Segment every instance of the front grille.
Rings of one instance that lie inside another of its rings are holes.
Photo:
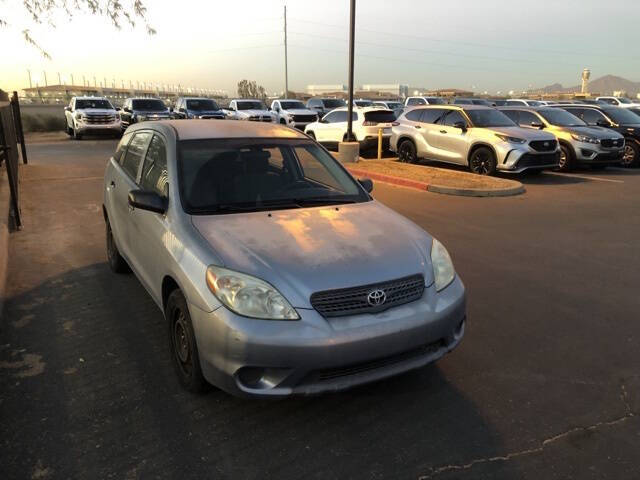
[[[109,124],[114,123],[115,119],[115,115],[106,114],[102,115],[94,114],[85,114],[85,120],[87,124]]]
[[[552,152],[556,150],[557,146],[557,140],[538,140],[536,141],[532,141],[529,143],[530,147],[537,151],[546,152]]]
[[[420,299],[425,288],[424,275],[419,274],[399,279],[362,286],[317,292],[311,295],[311,304],[323,317],[332,317],[379,312],[393,307]],[[375,290],[385,291],[386,299],[381,305],[371,306],[368,301],[368,295]]]
[[[559,158],[560,158],[558,153],[551,153],[549,154],[525,154],[521,156],[516,165],[516,168],[520,168],[539,167],[550,165],[557,165],[559,162]]]
[[[600,143],[602,147],[607,148],[620,148],[625,145],[624,144],[624,139],[602,139]]]
[[[201,119],[222,119],[226,118],[222,115],[202,115],[198,117]]]
[[[248,120],[251,121],[269,122],[273,121],[272,120],[271,116],[262,116],[256,115],[254,116],[250,116]]]
[[[310,115],[293,115],[292,117],[294,121],[299,122],[312,122],[316,121],[317,117],[318,116],[314,115],[308,114]]]
[[[430,344],[424,345],[412,350],[407,351],[394,355],[370,361],[348,366],[334,368],[321,370],[314,372],[310,375],[311,379],[317,381],[329,381],[338,378],[360,374],[390,366],[396,364],[405,362],[432,354],[438,351],[444,344],[443,339]]]

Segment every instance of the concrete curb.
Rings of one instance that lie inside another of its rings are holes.
[[[348,170],[355,176],[367,177],[376,180],[395,185],[403,186],[429,192],[452,195],[476,197],[498,197],[518,195],[526,191],[525,187],[519,182],[512,180],[503,180],[509,183],[508,187],[497,189],[463,188],[458,188],[431,184],[423,182],[392,176],[355,168],[349,166]]]
[[[8,271],[9,243],[9,217],[10,195],[8,178],[3,164],[0,168],[0,320],[2,317],[5,298],[6,286]]]

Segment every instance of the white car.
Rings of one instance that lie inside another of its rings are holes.
[[[636,108],[640,107],[640,103],[634,102],[629,99],[624,97],[606,96],[596,97],[596,101],[623,108]]]
[[[84,134],[105,133],[120,136],[122,131],[121,126],[121,121],[118,113],[109,100],[103,97],[72,97],[69,105],[65,107],[66,128],[67,134],[78,140],[82,139]]]
[[[391,128],[396,116],[393,111],[376,107],[365,107],[361,108],[354,108],[352,114],[352,132],[363,150],[377,146],[379,131],[382,128],[383,145],[388,146],[391,133]],[[307,125],[304,132],[324,145],[334,146],[341,142],[346,140],[348,117],[348,112],[346,107],[334,109],[320,120]]]
[[[227,119],[237,120],[269,122],[276,122],[276,116],[270,111],[262,100],[256,99],[232,99],[228,108],[223,108]]]
[[[405,106],[409,106],[434,105],[443,105],[447,103],[444,98],[439,97],[423,96],[412,96],[406,98],[405,102]]]
[[[272,101],[271,109],[276,117],[276,121],[284,125],[304,130],[305,127],[310,123],[318,120],[318,114],[316,111],[308,109],[303,102],[298,100],[282,99]]]
[[[546,105],[542,101],[527,99],[508,99],[503,106],[519,106],[538,107]]]

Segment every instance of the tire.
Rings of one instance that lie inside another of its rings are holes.
[[[66,132],[69,137],[72,137],[74,133],[72,128],[68,126],[68,123],[66,127]]]
[[[78,133],[74,126],[73,131],[73,138],[76,140],[82,140],[83,137],[82,134]]]
[[[630,140],[625,143],[623,160],[621,162],[621,166],[626,167],[634,167],[638,165],[640,158],[640,146],[633,141]]]
[[[497,166],[496,158],[494,153],[489,147],[479,147],[473,151],[469,159],[469,168],[472,173],[489,176],[495,174]]]
[[[169,341],[172,361],[180,382],[187,391],[194,393],[200,393],[206,390],[208,385],[202,373],[196,341],[186,299],[180,290],[176,289],[169,296],[166,303],[165,316],[168,325]]]
[[[119,274],[126,273],[130,273],[131,269],[119,252],[111,229],[109,220],[107,218],[106,223],[106,246],[108,263],[112,271]]]
[[[575,162],[574,157],[573,151],[569,146],[561,144],[560,148],[561,150],[559,164],[557,170],[567,172],[571,171]]]
[[[280,119],[279,123],[283,125],[286,125],[286,123],[284,119]]]
[[[398,147],[398,157],[400,162],[409,163],[417,163],[418,159],[415,145],[412,140],[404,139]]]

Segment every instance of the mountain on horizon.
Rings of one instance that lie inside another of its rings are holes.
[[[589,92],[598,93],[602,95],[612,95],[614,91],[626,91],[629,96],[635,98],[640,91],[640,82],[636,82],[614,75],[605,75],[589,82]],[[559,83],[555,83],[536,90],[545,93],[578,93],[582,90],[580,85],[569,87],[564,87]]]

